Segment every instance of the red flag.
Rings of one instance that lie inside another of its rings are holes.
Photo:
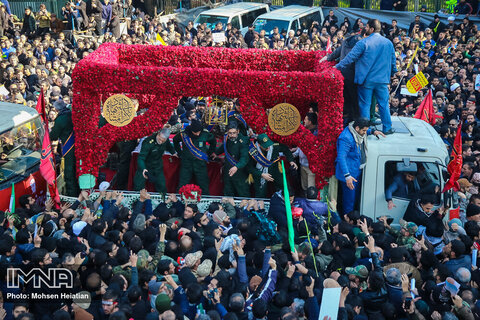
[[[462,153],[462,149],[461,122],[458,127],[451,155],[451,159],[452,158],[447,167],[447,170],[450,176],[442,191],[442,193],[452,188],[455,192],[460,190],[458,180],[460,178],[463,162]]]
[[[436,117],[433,106],[432,94],[431,89],[430,89],[427,95],[423,100],[416,112],[414,118],[420,119],[425,121],[433,126],[433,124],[434,126],[436,121]]]
[[[51,196],[55,201],[58,207],[60,201],[59,192],[58,192],[56,179],[55,164],[50,140],[48,126],[48,121],[45,112],[45,101],[44,99],[43,88],[38,99],[36,108],[37,112],[41,115],[42,122],[44,127],[44,134],[41,153],[40,172],[43,177],[46,181],[48,185],[49,191]]]
[[[46,124],[48,127],[48,122],[47,117],[45,113],[45,102],[43,89],[41,89],[41,91],[37,101],[36,109],[40,116],[44,124]]]
[[[330,37],[328,37],[326,49],[327,54],[328,54],[332,53],[332,49]]]

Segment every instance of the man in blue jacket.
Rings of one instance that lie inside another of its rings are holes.
[[[393,133],[391,119],[389,109],[389,92],[388,85],[390,82],[392,72],[397,72],[395,51],[392,42],[379,34],[381,27],[381,23],[376,19],[370,19],[365,27],[367,37],[359,41],[348,54],[348,55],[335,66],[342,72],[348,65],[355,63],[355,82],[358,86],[358,93],[360,113],[360,117],[369,119],[372,95],[375,95],[379,106],[379,111],[383,127],[383,133],[388,134]]]
[[[353,211],[355,202],[359,192],[358,184],[361,174],[361,165],[365,163],[367,146],[366,147],[367,135],[372,133],[376,136],[380,135],[385,136],[382,132],[369,129],[369,120],[364,118],[360,118],[347,126],[340,135],[337,141],[336,176],[341,185],[343,200],[343,213],[346,214]]]
[[[388,209],[390,210],[394,208],[395,206],[392,199],[394,197],[406,198],[411,199],[420,192],[420,187],[416,178],[418,172],[402,172],[404,173],[399,173],[393,178],[393,182],[388,186],[385,192],[385,197],[388,204]]]

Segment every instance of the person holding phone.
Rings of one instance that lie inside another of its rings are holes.
[[[36,19],[38,22],[38,28],[36,34],[38,36],[42,36],[48,32],[50,31],[50,13],[46,10],[46,5],[42,3],[37,14]]]

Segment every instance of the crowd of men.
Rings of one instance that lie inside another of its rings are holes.
[[[359,214],[347,189],[355,189],[362,157],[361,147],[354,150],[355,161],[337,164],[337,175],[345,190],[343,200],[351,199],[338,215],[335,202],[327,204],[317,200],[314,177],[301,150],[291,150],[249,130],[237,109],[237,101],[223,97],[229,113],[229,125],[209,131],[204,119],[206,101],[195,97],[182,99],[166,128],[140,141],[122,142],[118,167],[130,164],[121,157],[137,146],[139,151],[134,184],[140,198],[127,207],[120,192],[102,191],[97,199],[92,199],[86,191],[80,191],[71,175],[75,159],[65,157],[67,193],[78,197],[75,202],[57,208],[53,202],[38,203],[29,195],[21,196],[15,215],[0,213],[0,319],[219,319],[318,319],[323,299],[324,288],[342,288],[337,319],[478,319],[480,314],[479,294],[480,272],[471,257],[480,245],[480,149],[477,114],[480,97],[475,84],[480,62],[480,32],[467,18],[459,21],[452,15],[446,25],[437,18],[428,26],[417,17],[408,30],[401,30],[395,23],[381,25],[374,21],[339,22],[332,10],[323,23],[313,23],[308,29],[270,35],[250,29],[244,37],[230,25],[226,25],[227,47],[284,50],[324,50],[329,42],[338,50],[328,60],[339,59],[338,69],[345,75],[346,98],[345,119],[346,129],[352,146],[359,146],[377,114],[375,108],[368,112],[366,99],[376,94],[383,130],[367,132],[382,135],[393,134],[388,124],[389,115],[412,116],[430,87],[434,95],[434,106],[438,115],[436,127],[446,145],[451,148],[458,124],[462,124],[464,166],[460,181],[461,217],[444,223],[445,209],[432,210],[436,202],[415,183],[417,172],[408,172],[398,177],[385,193],[389,208],[394,205],[391,197],[400,194],[413,199],[398,229],[387,216],[375,221]],[[127,2],[80,1],[64,5],[62,17],[57,17],[43,6],[36,13],[27,7],[21,29],[14,26],[8,2],[0,6],[0,23],[2,55],[0,81],[8,92],[1,96],[4,101],[34,106],[41,88],[45,92],[52,138],[65,144],[72,129],[71,110],[72,86],[71,73],[77,62],[94,50],[101,42],[116,41],[128,44],[156,43],[159,34],[168,45],[212,46],[212,30],[189,23],[184,30],[173,21],[164,26]],[[205,162],[225,154],[223,169],[224,194],[229,196],[264,197],[268,195],[268,182],[274,191],[282,189],[281,172],[275,161],[282,152],[293,171],[299,171],[303,193],[291,191],[288,201],[293,207],[294,252],[289,248],[285,202],[282,192],[274,192],[267,209],[263,201],[245,200],[239,203],[228,196],[202,210],[195,203],[173,195],[154,208],[150,195],[144,188],[147,180],[160,192],[166,190],[161,161],[164,151],[181,157],[180,186],[190,183],[192,177],[206,195],[209,188]],[[92,301],[9,299],[7,295],[39,291],[30,281],[15,289],[8,285],[7,274],[8,267],[39,268],[46,272],[55,267],[67,268],[74,273],[74,288],[41,288],[45,294],[88,292]],[[372,88],[358,81],[359,54],[373,37],[392,50],[383,68],[389,79]],[[431,84],[416,97],[402,95],[400,89],[413,74],[415,64],[428,78]],[[312,106],[302,123],[315,134],[317,121],[316,107]],[[125,17],[129,34],[120,34],[120,23]],[[71,38],[71,29],[82,31],[87,36]],[[418,45],[419,49],[411,68],[406,68]],[[251,176],[254,188],[244,182]],[[117,186],[126,179],[118,177]]]

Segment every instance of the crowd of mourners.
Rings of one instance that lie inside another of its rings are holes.
[[[452,147],[457,127],[462,124],[464,166],[459,182],[460,218],[443,222],[444,209],[433,211],[433,199],[424,196],[414,202],[398,227],[384,216],[375,221],[354,211],[337,214],[335,202],[325,203],[317,200],[318,193],[306,174],[305,195],[286,200],[293,205],[294,251],[289,248],[285,203],[282,191],[274,193],[268,205],[253,199],[236,202],[228,196],[202,209],[193,201],[171,194],[166,201],[154,206],[149,193],[144,188],[129,209],[124,203],[122,193],[102,190],[96,199],[81,190],[75,202],[56,207],[52,201],[37,204],[30,194],[21,196],[15,214],[0,213],[0,319],[111,319],[215,320],[260,319],[317,319],[323,302],[336,304],[321,294],[325,288],[341,288],[338,319],[455,319],[468,320],[480,318],[480,272],[472,258],[472,251],[480,248],[480,123],[477,117],[480,93],[475,85],[480,63],[480,30],[467,18],[459,20],[453,14],[445,25],[436,15],[434,23],[426,24],[418,16],[407,30],[399,29],[395,20],[382,26],[382,34],[394,44],[398,72],[393,75],[390,87],[390,111],[392,115],[412,117],[428,89],[432,89],[437,117],[436,128],[448,148]],[[2,100],[34,107],[41,88],[45,93],[49,119],[53,127],[57,117],[71,112],[72,88],[71,73],[77,62],[92,52],[103,42],[118,42],[128,44],[158,44],[159,35],[168,45],[213,46],[283,50],[325,50],[330,43],[334,51],[347,38],[361,34],[366,21],[338,21],[334,10],[321,22],[293,31],[276,30],[270,35],[250,29],[244,36],[230,25],[226,26],[226,43],[214,44],[211,35],[225,26],[211,30],[202,25],[194,29],[192,21],[184,28],[174,21],[163,24],[131,3],[80,0],[62,7],[63,16],[58,17],[41,6],[37,13],[26,7],[22,23],[16,23],[7,1],[0,3],[0,43],[2,50],[0,81],[4,88]],[[41,292],[50,294],[88,292],[92,301],[10,299],[7,295],[38,291],[30,281],[14,289],[7,284],[8,267],[39,268],[45,271],[57,267],[67,268],[74,273],[74,286],[70,289],[42,288]],[[148,142],[165,141],[173,127],[186,123],[193,127],[201,125],[195,118],[206,107],[202,102],[185,100],[170,121],[170,127]],[[400,94],[405,81],[413,76],[415,64],[431,82],[417,97]],[[312,108],[305,120],[313,133],[316,128],[316,109]],[[257,176],[270,182],[271,174],[259,171]],[[309,164],[300,154],[299,171]],[[418,51],[410,69],[405,69],[418,46]],[[127,33],[121,33],[120,24],[127,23]],[[350,109],[349,119],[357,117],[356,110]],[[149,170],[139,173],[146,179]]]

